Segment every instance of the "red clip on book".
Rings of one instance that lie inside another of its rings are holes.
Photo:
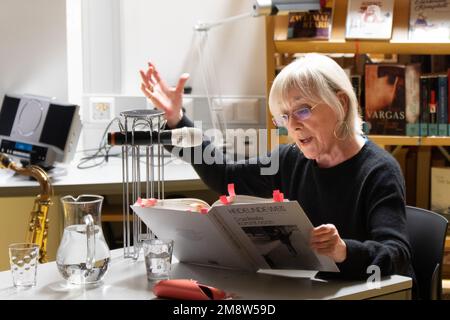
[[[229,196],[221,195],[219,198],[220,202],[225,205],[230,205],[228,204],[233,203],[236,197],[235,188],[234,189],[234,184],[230,183],[232,184],[228,184],[228,192]]]
[[[283,202],[284,200],[284,194],[282,193],[278,190],[274,190],[273,193],[273,201],[276,202]]]

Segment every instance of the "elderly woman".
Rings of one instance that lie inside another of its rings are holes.
[[[294,143],[289,145],[281,145],[270,155],[279,159],[279,169],[274,175],[260,175],[262,162],[250,161],[234,164],[193,164],[194,168],[205,183],[213,189],[224,194],[228,183],[235,183],[237,193],[269,197],[274,189],[279,189],[289,200],[298,200],[315,227],[312,232],[309,245],[319,253],[331,257],[337,264],[343,276],[353,278],[368,278],[368,267],[374,265],[380,267],[381,275],[400,274],[415,277],[410,263],[411,253],[406,230],[404,181],[399,167],[394,158],[363,136],[356,97],[346,73],[334,60],[320,54],[307,54],[304,58],[298,59],[287,66],[278,74],[271,89],[269,100],[270,110],[277,125],[286,127]],[[154,65],[150,63],[147,71],[140,71],[143,82],[140,88],[155,106],[165,111],[169,128],[192,126],[192,122],[182,113],[182,92],[189,75],[183,74],[175,88],[168,87],[160,77]],[[200,148],[205,148],[211,143],[206,139]]]

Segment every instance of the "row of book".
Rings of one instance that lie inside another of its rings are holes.
[[[371,134],[421,136],[450,136],[450,101],[449,97],[450,87],[449,79],[450,75],[450,68],[446,73],[432,74],[421,74],[420,64],[365,64],[364,86],[364,93],[360,92],[363,118],[366,123],[366,133]],[[358,76],[353,76],[352,81],[357,94],[359,89]]]
[[[346,22],[346,39],[391,39],[394,13],[394,0],[378,0],[374,1],[358,0],[348,0],[348,7]],[[446,0],[416,0],[410,2],[409,34],[408,34],[409,40],[422,41],[436,41],[441,42],[450,41],[450,1]],[[333,1],[328,0],[321,1],[322,5],[320,10],[313,10],[305,12],[290,12],[289,19],[287,39],[320,39],[325,40],[329,39],[331,31],[333,16]]]

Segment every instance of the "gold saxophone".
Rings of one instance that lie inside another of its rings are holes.
[[[31,213],[30,221],[27,230],[26,241],[40,245],[40,255],[39,262],[43,263],[47,261],[47,247],[48,225],[49,222],[48,215],[49,206],[52,204],[51,199],[53,192],[49,178],[46,172],[41,168],[39,166],[31,165],[24,167],[19,167],[8,157],[0,152],[0,168],[7,168],[12,170],[21,175],[30,176],[37,180],[40,184],[41,192],[35,199],[33,210]]]

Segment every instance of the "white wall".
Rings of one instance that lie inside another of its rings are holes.
[[[213,21],[244,13],[251,12],[252,0],[166,0],[162,1],[150,0],[115,0],[110,3],[119,3],[119,19],[112,18],[119,26],[107,32],[120,34],[111,36],[119,52],[113,52],[107,58],[108,51],[97,50],[89,55],[100,55],[94,59],[70,59],[83,64],[84,72],[89,71],[90,75],[83,75],[85,84],[81,84],[79,71],[75,82],[70,85],[80,88],[91,81],[90,86],[85,92],[101,93],[105,92],[130,95],[140,95],[138,70],[145,67],[148,60],[155,62],[164,76],[170,84],[175,84],[181,72],[191,72],[191,79],[188,84],[194,87],[194,94],[204,94],[205,89],[201,76],[195,34],[193,27],[198,20]],[[68,99],[66,24],[66,0],[0,0],[0,9],[0,98],[5,93],[30,93],[56,97],[60,100]],[[210,30],[208,42],[212,60],[215,64],[222,95],[256,95],[263,96],[265,92],[265,53],[264,18],[260,17],[236,21]],[[99,61],[108,62],[113,70],[108,75],[106,64],[99,64]],[[101,14],[90,17],[91,21],[101,20]],[[119,77],[113,84],[103,87],[111,82],[111,74],[114,78]],[[97,33],[100,26],[90,25]],[[83,48],[89,40],[84,37]],[[79,70],[79,66],[71,69]],[[89,62],[95,62],[93,67]]]
[[[5,93],[29,93],[46,96],[53,96],[62,101],[67,100],[66,22],[65,1],[59,0],[0,0],[0,100]]]
[[[84,93],[121,93],[121,65],[120,56],[122,44],[120,38],[122,25],[120,19],[120,0],[80,0],[82,11],[82,47],[83,57],[82,61],[83,69],[83,89]]]
[[[197,38],[193,28],[198,20],[207,21],[214,21],[241,14],[251,12],[253,0],[166,0],[162,1],[150,0],[121,0],[121,22],[122,26],[121,43],[121,64],[122,94],[140,95],[138,70],[145,67],[148,60],[154,61],[169,84],[175,84],[180,74],[187,71],[192,75],[188,85],[192,85],[194,94],[204,94],[205,88],[202,79],[196,43]],[[263,17],[256,18],[251,17],[230,23],[209,30],[208,42],[212,59],[215,65],[222,95],[240,95],[244,96],[253,95],[265,96],[265,30]]]
[[[145,69],[149,60],[155,63],[164,79],[171,85],[175,85],[181,73],[188,72],[192,75],[187,85],[193,87],[194,98],[189,105],[194,120],[201,120],[208,126],[211,119],[205,87],[201,70],[198,49],[199,35],[194,30],[194,26],[199,20],[213,22],[238,15],[247,14],[251,15],[253,0],[163,0],[66,0],[68,15],[69,69],[69,92],[71,100],[81,105],[84,114],[88,114],[92,105],[87,102],[89,97],[125,96],[125,101],[128,96],[142,97],[142,102],[146,101],[140,89],[139,69]],[[217,72],[216,81],[208,81],[209,94],[230,97],[258,98],[256,103],[259,107],[258,123],[252,122],[249,126],[254,127],[265,126],[265,29],[263,17],[255,18],[250,16],[245,19],[231,22],[211,29],[208,34],[208,47],[211,51],[203,51],[214,65]],[[93,135],[100,137],[107,123],[90,123],[88,118],[82,119],[84,124],[83,137],[92,142]],[[116,106],[113,116],[119,116],[121,109]],[[87,130],[88,123],[95,132]],[[130,108],[128,102],[124,107]],[[97,147],[99,141],[94,142]]]

